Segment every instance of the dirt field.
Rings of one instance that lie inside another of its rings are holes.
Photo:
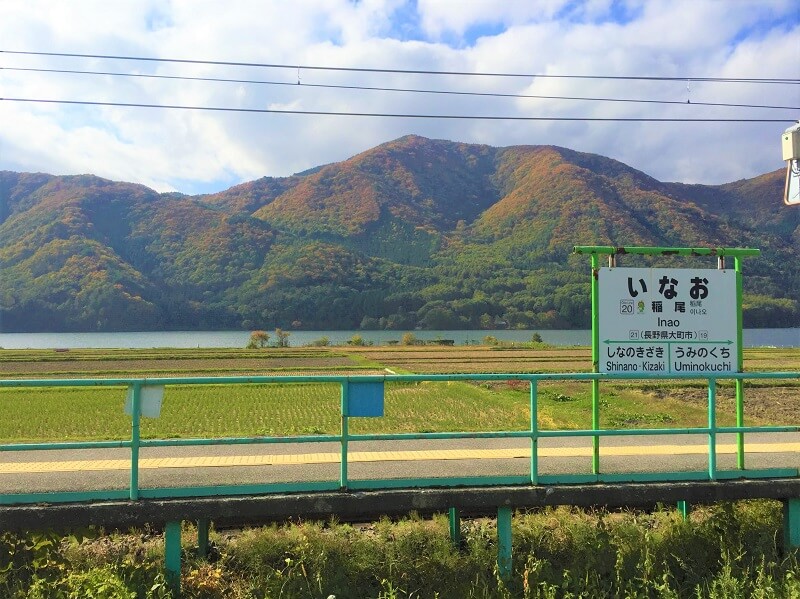
[[[271,348],[257,351],[232,349],[215,351],[190,349],[156,350],[81,350],[57,351],[52,350],[6,351],[0,350],[0,378],[96,378],[127,377],[214,376],[358,373],[363,374],[384,373],[383,368],[372,366],[359,357],[337,351],[332,348],[310,351],[304,348]]]
[[[591,372],[591,350],[583,347],[525,349],[482,346],[448,347],[414,346],[380,347],[266,348],[261,350],[227,349],[114,350],[0,350],[0,378],[144,376],[211,376],[261,374],[315,373],[345,374],[385,373],[386,368],[399,373],[516,373]],[[800,371],[800,349],[758,349],[744,350],[744,371],[786,372]]]

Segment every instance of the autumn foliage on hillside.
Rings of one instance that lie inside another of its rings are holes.
[[[745,262],[745,326],[799,326],[800,316],[796,290],[800,287],[800,212],[781,205],[781,171],[720,186],[665,184],[612,159],[551,146],[497,148],[407,136],[339,162],[285,178],[261,178],[212,195],[159,194],[140,185],[113,182],[89,175],[58,177],[42,174],[0,172],[0,321],[1,331],[238,328],[269,330],[294,327],[317,329],[383,328],[553,328],[589,326],[589,261],[571,254],[573,245],[761,247],[763,256]],[[672,261],[672,265],[714,268],[713,262],[682,264]]]

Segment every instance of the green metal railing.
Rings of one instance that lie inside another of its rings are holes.
[[[738,385],[744,380],[800,379],[800,372],[718,374],[711,377],[689,375],[645,376],[633,373],[497,374],[348,376],[281,376],[79,379],[0,380],[0,388],[69,387],[127,387],[131,390],[131,440],[76,442],[21,443],[0,444],[0,452],[19,451],[130,448],[130,483],[127,489],[0,494],[0,505],[86,501],[261,494],[265,493],[459,486],[570,484],[593,482],[629,482],[715,480],[741,478],[798,477],[798,468],[744,469],[744,434],[761,433],[799,432],[800,426],[744,426],[740,416],[745,412],[741,396],[737,394],[737,426],[717,426],[717,381],[732,380]],[[275,437],[259,436],[254,437],[142,439],[140,429],[142,389],[149,386],[192,385],[302,384],[333,383],[341,387],[340,434]],[[362,383],[472,381],[509,381],[528,381],[530,386],[530,425],[529,430],[469,432],[353,434],[349,432],[351,386]],[[594,386],[606,381],[653,380],[703,380],[707,382],[708,398],[707,426],[690,428],[622,429],[601,429],[598,411],[593,409],[593,428],[582,430],[544,430],[539,427],[538,387],[541,381],[588,381]],[[340,445],[340,468],[338,480],[237,485],[142,488],[139,483],[139,453],[142,448],[254,444],[298,444],[332,442]],[[499,439],[517,438],[530,440],[530,465],[528,475],[383,479],[352,479],[348,474],[348,448],[352,442],[473,439]],[[671,435],[675,434],[706,435],[708,440],[707,470],[701,471],[605,473],[600,472],[600,439],[604,437]],[[592,474],[540,474],[538,440],[568,437],[592,437]],[[737,469],[720,470],[717,465],[716,436],[728,433],[737,434]]]

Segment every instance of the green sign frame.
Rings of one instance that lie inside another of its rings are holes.
[[[742,321],[742,277],[741,258],[746,257],[755,257],[760,255],[760,249],[750,248],[725,248],[631,247],[596,246],[574,246],[573,253],[583,255],[589,255],[591,260],[592,360],[594,373],[600,372],[599,299],[599,282],[600,256],[607,256],[609,266],[615,266],[617,255],[712,257],[717,257],[719,267],[723,269],[725,257],[732,257],[734,262],[736,297],[736,327],[737,345],[736,368],[739,373],[743,372]],[[737,426],[744,427],[744,394],[742,378],[735,381],[736,405],[736,418]],[[599,430],[600,404],[599,379],[593,379],[592,384],[592,427]],[[744,432],[737,433],[737,467],[744,470]],[[594,474],[599,474],[599,436],[594,436],[593,441],[593,450],[592,465]]]

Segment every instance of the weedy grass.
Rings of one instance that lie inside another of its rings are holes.
[[[561,507],[516,514],[513,520],[513,558],[511,579],[501,581],[496,568],[496,526],[492,518],[462,521],[462,544],[456,547],[450,542],[447,517],[439,515],[427,520],[414,515],[396,522],[384,520],[364,525],[307,522],[230,531],[212,531],[209,558],[197,558],[192,548],[197,532],[191,525],[185,526],[181,597],[195,599],[329,598],[493,598],[751,598],[794,599],[800,595],[800,552],[784,548],[780,540],[781,505],[775,501],[752,501],[695,508],[689,521],[683,521],[675,510],[635,511],[583,510]],[[62,539],[53,535],[0,536],[0,594],[11,599],[86,597],[164,598],[169,595],[160,566],[164,548],[160,536],[148,531],[106,535],[99,531],[89,531],[83,536]]]

